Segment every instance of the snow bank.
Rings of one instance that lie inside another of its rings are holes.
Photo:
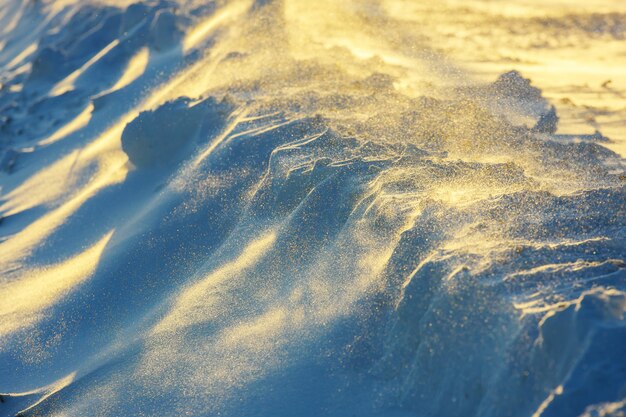
[[[0,290],[5,295],[0,302],[0,415],[82,415],[367,416],[526,417],[619,415],[624,409],[626,328],[626,194],[624,160],[601,145],[603,136],[556,135],[561,120],[542,92],[518,71],[507,72],[489,84],[449,88],[450,78],[415,84],[416,79],[444,69],[434,54],[417,55],[403,47],[408,36],[384,10],[359,7],[358,15],[333,2],[207,2],[197,1],[94,4],[69,0],[28,9],[18,0],[0,6],[0,22],[17,15],[14,32],[3,32],[1,109]],[[38,43],[20,65],[10,66],[20,48],[36,39]],[[133,57],[148,51],[142,70],[127,78]],[[382,43],[377,27],[395,35]]]

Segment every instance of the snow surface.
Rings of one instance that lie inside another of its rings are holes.
[[[616,417],[626,414],[626,195],[624,78],[626,7],[619,1],[577,2],[573,0],[460,1],[150,0],[3,0],[0,13],[0,416],[217,416]],[[612,62],[594,62],[603,46]],[[528,77],[535,74],[550,96]]]

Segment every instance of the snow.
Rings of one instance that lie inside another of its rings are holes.
[[[623,85],[625,8],[620,1],[603,0],[594,5],[573,0],[490,2],[320,1],[90,0],[5,0],[0,9],[0,217],[0,415],[99,416],[133,415],[485,417],[620,416],[626,411],[626,187]]]

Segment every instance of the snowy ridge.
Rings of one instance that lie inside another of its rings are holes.
[[[470,82],[472,77],[386,13],[386,2],[218,1],[9,1],[0,4],[0,170],[0,415],[107,416],[114,415],[556,417],[618,416],[626,410],[626,190],[624,160],[603,145],[603,135],[556,135],[559,117],[537,87],[515,70],[486,85]]]

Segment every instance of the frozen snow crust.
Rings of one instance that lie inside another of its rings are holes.
[[[123,415],[515,417],[620,416],[626,411],[626,192],[624,161],[592,137],[554,135],[559,121],[555,110],[519,71],[507,72],[492,84],[450,89],[432,86],[432,94],[408,95],[396,86],[407,70],[377,59],[354,56],[349,47],[317,48],[318,32],[290,19],[298,6],[286,1],[92,3],[7,0],[0,8],[0,27],[15,18],[13,29],[2,33],[0,111],[0,215],[0,307],[0,416],[107,416]],[[33,53],[18,57],[35,40]]]

